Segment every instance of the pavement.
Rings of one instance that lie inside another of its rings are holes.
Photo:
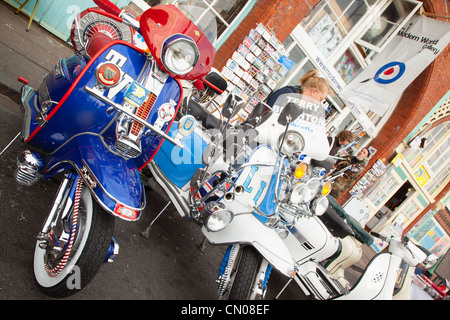
[[[208,245],[203,252],[196,247],[203,239],[199,226],[180,217],[171,205],[152,228],[149,239],[143,238],[140,233],[165,205],[164,201],[151,191],[147,191],[147,199],[148,207],[139,222],[131,223],[116,219],[115,237],[120,244],[120,253],[114,264],[105,264],[91,283],[82,291],[66,300],[217,300],[215,279],[225,248]],[[26,147],[17,141],[0,159],[0,199],[7,209],[0,211],[0,300],[53,300],[40,292],[34,284],[32,265],[35,237],[50,209],[58,185],[50,181],[39,181],[36,185],[29,187],[20,187],[14,180],[15,159],[19,152]],[[29,80],[29,85],[37,88],[45,75],[60,58],[72,55],[73,51],[71,47],[34,22],[30,30],[26,32],[28,18],[22,14],[16,15],[12,7],[0,0],[0,150],[20,131],[22,124],[19,92],[22,84],[17,81],[18,76],[22,76]],[[284,285],[287,279],[273,271],[269,284],[268,300],[273,298]],[[279,299],[292,300],[301,298],[300,290],[294,285],[289,285]],[[353,272],[364,267],[375,253],[369,248],[365,247],[363,257]]]
[[[215,279],[225,248],[208,246],[202,253],[196,247],[203,239],[199,225],[187,222],[181,218],[173,207],[169,207],[153,227],[147,240],[139,234],[164,206],[165,202],[152,192],[147,191],[147,208],[139,222],[131,223],[116,219],[115,231],[114,235],[120,245],[120,254],[113,264],[104,264],[98,274],[85,290],[66,300],[138,300],[145,299],[162,300],[166,299],[185,300],[201,299],[212,300],[217,299]],[[41,180],[31,187],[21,187],[14,181],[13,174],[16,164],[16,156],[26,147],[22,142],[16,142],[0,159],[0,199],[8,208],[0,213],[0,300],[53,300],[40,292],[34,283],[32,261],[36,235],[49,211],[58,187],[54,182]],[[28,18],[22,14],[16,15],[12,7],[0,0],[0,74],[0,150],[22,129],[22,119],[19,94],[22,84],[16,80],[20,76],[28,79],[30,86],[37,88],[45,75],[59,59],[74,55],[71,47],[34,22],[30,30],[26,32]]]
[[[33,22],[32,28],[26,33],[28,17],[22,14],[15,15],[13,8],[1,0],[0,5],[0,57],[2,57],[0,64],[0,92],[9,96],[13,93],[20,91],[21,85],[17,80],[18,76],[21,75],[29,80],[31,86],[35,87],[39,86],[44,76],[61,57],[66,57],[73,54],[73,50],[57,37],[52,36],[49,32]]]

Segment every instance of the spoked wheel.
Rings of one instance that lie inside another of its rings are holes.
[[[97,12],[90,12],[89,10],[85,10],[77,16],[72,26],[70,38],[76,52],[77,51],[84,52],[85,47],[93,34],[100,32],[108,36],[114,40],[122,40],[131,43],[133,38],[133,30],[126,25],[105,15],[101,14],[101,11]]]
[[[81,182],[80,178],[76,188],[74,204],[66,194],[65,204],[61,201],[62,206],[61,211],[51,223],[51,228],[49,232],[39,236],[36,244],[34,256],[34,273],[37,284],[41,291],[50,297],[62,298],[74,294],[86,286],[93,278],[101,266],[106,256],[111,242],[114,225],[114,217],[105,212],[93,199],[88,189]]]

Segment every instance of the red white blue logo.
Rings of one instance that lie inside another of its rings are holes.
[[[375,75],[374,80],[379,83],[382,84],[389,84],[394,82],[400,78],[404,73],[406,68],[405,64],[401,62],[392,62],[383,66],[379,69]]]

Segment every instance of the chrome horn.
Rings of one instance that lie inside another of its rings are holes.
[[[17,159],[17,168],[15,171],[15,180],[20,184],[26,186],[31,186],[39,180],[41,176],[41,172],[45,165],[45,162],[40,154],[29,150],[25,150]]]

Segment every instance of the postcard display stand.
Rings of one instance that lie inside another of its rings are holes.
[[[289,70],[292,66],[292,61],[284,55],[285,49],[281,42],[263,25],[259,24],[256,28],[251,30],[250,33],[239,46],[223,68],[221,73],[228,81],[227,91],[235,94],[243,98],[247,103],[245,106],[232,121],[241,122],[246,119],[248,115],[256,104],[260,101],[264,101],[269,94],[274,90],[280,80]]]
[[[379,158],[372,166],[358,181],[352,188],[349,192],[351,196],[355,196],[362,197],[368,190],[379,178],[386,170],[386,166]]]

